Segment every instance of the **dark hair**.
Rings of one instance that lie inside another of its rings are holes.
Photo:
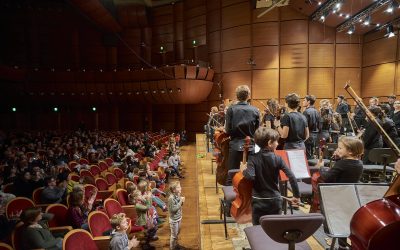
[[[20,217],[20,218],[24,223],[24,224],[28,225],[33,223],[37,217],[41,212],[41,210],[40,208],[32,207],[23,211]]]
[[[246,85],[241,85],[236,88],[236,95],[238,100],[241,101],[246,101],[250,94],[250,90],[248,86]]]
[[[344,95],[338,95],[338,99],[339,98],[343,100],[345,99]]]
[[[269,141],[273,141],[271,142],[278,141],[279,139],[279,133],[275,130],[264,127],[259,127],[255,132],[254,137],[255,143],[261,148],[265,148],[268,144]]]
[[[316,101],[316,97],[313,95],[307,95],[306,94],[305,99],[310,102],[310,105],[314,105],[315,101]]]
[[[384,114],[387,115],[390,113],[390,109],[391,109],[389,104],[381,104],[380,106]]]
[[[295,109],[299,106],[300,102],[300,98],[298,94],[294,93],[289,93],[291,94],[288,94],[285,98],[286,103],[288,104],[289,108],[294,109]]]
[[[392,99],[396,99],[396,95],[392,95],[388,96],[388,98]]]
[[[384,118],[383,117],[383,114],[382,109],[378,106],[373,106],[369,108],[369,111],[376,117],[380,119]]]

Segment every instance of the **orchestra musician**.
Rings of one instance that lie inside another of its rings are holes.
[[[280,124],[278,127],[278,131],[281,137],[285,140],[284,149],[305,149],[305,140],[307,140],[309,136],[309,132],[307,120],[305,116],[298,111],[300,103],[300,97],[295,93],[291,93],[286,96],[285,100],[288,107],[288,113],[283,116],[280,120]],[[279,122],[276,122],[278,126]]]
[[[337,99],[338,104],[336,108],[336,113],[339,113],[341,116],[342,123],[342,127],[344,130],[345,133],[348,128],[349,128],[349,123],[347,115],[350,111],[350,107],[349,106],[345,100],[345,98],[343,95],[339,95]]]
[[[305,141],[307,157],[309,159],[313,158],[316,145],[318,139],[319,129],[319,125],[321,117],[319,112],[315,109],[314,104],[317,98],[313,95],[306,95],[303,101],[302,105],[305,109],[303,113],[304,116],[306,117],[310,134],[309,138]]]
[[[382,113],[381,111],[382,117],[381,116],[382,123],[382,127],[397,146],[400,146],[400,138],[394,122],[389,116],[391,111],[390,105],[388,104],[382,104],[381,107]],[[383,143],[383,147],[388,148],[389,146],[384,140]]]
[[[390,107],[390,112],[386,115],[390,118],[393,119],[394,112],[395,108],[394,110],[394,104],[396,100],[396,95],[392,95],[388,96],[388,104]]]
[[[383,146],[383,142],[381,134],[378,131],[372,123],[371,121],[368,121],[366,127],[366,128],[362,136],[362,138],[364,145],[364,155],[363,160],[364,164],[368,164],[369,162],[368,155],[370,150],[374,148],[382,148]],[[372,105],[369,109],[369,111],[373,114],[376,119],[378,123],[382,124],[382,119],[381,108],[378,106]]]
[[[400,131],[400,100],[396,100],[394,103],[394,111],[393,118],[392,118],[395,124],[398,131],[399,133]]]
[[[357,183],[360,181],[363,169],[363,165],[360,159],[361,159],[364,150],[362,141],[355,137],[343,136],[339,138],[338,147],[334,153],[334,157],[339,157],[340,159],[336,161],[332,168],[325,168],[322,161],[318,162],[317,167],[320,167],[320,179],[322,179],[322,182],[329,183]],[[339,244],[339,249],[347,249],[346,238],[339,238],[338,242]]]
[[[217,119],[216,119],[218,116],[218,108],[215,106],[213,106],[209,115],[209,117],[206,127],[207,125],[207,130],[208,138],[209,138],[211,143],[213,143],[213,137],[215,129],[215,128],[220,126]]]
[[[286,165],[282,158],[274,153],[274,151],[278,145],[279,133],[275,130],[263,127],[259,127],[256,131],[254,137],[255,142],[261,149],[257,154],[250,155],[246,166],[243,170],[243,174],[245,178],[253,181],[252,198],[252,221],[253,225],[259,225],[260,216],[274,214],[281,214],[282,206],[282,198],[279,189],[279,171],[282,170],[288,177],[293,190],[294,197],[289,200],[296,206],[299,202],[300,196],[297,181],[293,173]]]
[[[238,102],[229,106],[226,113],[226,118],[225,129],[226,133],[230,136],[229,151],[229,156],[228,161],[229,169],[239,169],[240,165],[243,155],[243,150],[244,140],[247,135],[253,138],[254,134],[256,130],[259,126],[259,112],[257,108],[251,105],[247,102],[250,96],[250,88],[246,85],[241,85],[236,88],[236,95]],[[254,142],[252,139],[250,147],[249,154],[252,154],[254,151]],[[232,181],[232,177],[229,174],[228,176],[226,185],[231,185]]]

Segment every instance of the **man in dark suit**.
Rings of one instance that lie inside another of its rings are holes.
[[[252,139],[249,152],[251,153],[254,152],[254,142],[253,137],[256,130],[259,126],[259,117],[260,115],[258,109],[255,107],[250,105],[248,102],[250,95],[250,88],[246,85],[241,85],[236,88],[237,103],[230,106],[227,110],[226,115],[226,119],[225,128],[226,132],[231,138],[229,146],[229,160],[228,158],[229,169],[239,169],[240,165],[243,155],[243,150],[244,140],[246,136],[250,136]],[[228,174],[227,185],[231,185],[232,179]]]

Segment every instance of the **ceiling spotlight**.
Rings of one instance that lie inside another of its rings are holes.
[[[367,16],[364,21],[363,24],[364,25],[368,26],[369,25],[371,20],[371,16]]]
[[[92,111],[95,112],[97,110],[96,107],[92,107]]]
[[[377,22],[376,27],[379,27],[381,25],[378,23]]]
[[[320,18],[320,19],[323,23],[325,20],[325,16],[323,14]]]
[[[385,11],[389,13],[393,13],[394,6],[393,1],[392,3],[388,5],[388,7]]]
[[[141,93],[138,91],[136,91],[136,95],[139,95]]]
[[[165,90],[163,89],[159,91],[163,94],[165,93]]]
[[[335,7],[338,11],[341,7],[341,3],[337,3],[335,6]]]
[[[347,19],[351,16],[348,14],[344,17]]]
[[[351,26],[347,32],[347,34],[351,35],[352,34],[355,32],[355,27],[353,26]]]
[[[156,94],[158,92],[155,90],[153,90],[153,94]]]
[[[318,2],[318,5],[321,5],[322,3],[323,2]]]
[[[174,91],[170,88],[168,89],[169,93],[172,93]]]
[[[344,15],[341,13],[338,15],[341,17]]]
[[[337,10],[335,8],[334,10],[333,8],[332,13],[335,14]]]
[[[144,94],[148,94],[148,91],[146,90],[145,89]]]
[[[387,34],[386,34],[388,37],[389,38],[396,36],[395,35],[393,27],[393,25],[389,25],[387,28]]]
[[[181,88],[177,88],[177,92],[180,93],[181,92]]]

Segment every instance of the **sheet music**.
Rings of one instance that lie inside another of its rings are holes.
[[[357,190],[359,199],[362,206],[368,203],[369,202],[380,199],[383,197],[388,188],[388,185],[362,185],[356,185]]]
[[[354,185],[334,185],[330,186],[320,186],[320,190],[321,200],[324,210],[324,214],[330,233],[334,235],[347,237],[350,233],[350,223],[351,219],[354,214],[360,207],[359,202],[357,198],[357,194]]]
[[[309,178],[310,176],[307,166],[306,159],[304,152],[304,150],[286,150],[290,166],[291,169],[297,179]]]

